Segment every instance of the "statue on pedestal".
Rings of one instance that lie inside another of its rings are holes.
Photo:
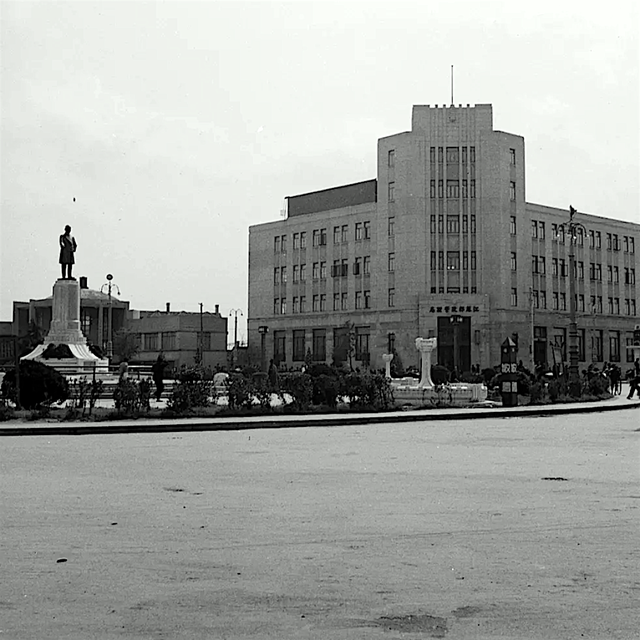
[[[73,280],[72,273],[72,267],[75,261],[74,258],[74,254],[77,248],[77,244],[74,237],[71,234],[71,227],[68,225],[65,226],[65,233],[60,236],[59,241],[60,249],[59,262],[61,266],[62,275],[62,279]]]

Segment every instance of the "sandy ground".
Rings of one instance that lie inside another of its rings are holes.
[[[635,411],[577,416],[345,427],[169,434],[97,435],[78,437],[5,437],[0,441],[2,579],[0,585],[0,639],[235,639],[244,638],[329,639],[472,638],[607,639],[640,637],[640,570],[637,548],[640,519],[638,417]]]

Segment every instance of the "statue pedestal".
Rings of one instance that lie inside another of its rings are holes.
[[[391,362],[393,359],[394,355],[392,354],[382,354],[382,358],[384,363],[385,363],[385,376],[388,380],[392,378],[391,373]]]
[[[65,373],[90,373],[94,371],[108,372],[108,360],[99,358],[90,351],[86,339],[81,330],[80,315],[80,308],[81,292],[79,284],[76,280],[58,279],[53,286],[53,302],[51,326],[43,344],[39,345],[30,353],[21,359],[26,360],[36,360]],[[42,355],[50,344],[66,344],[74,357],[61,359],[51,358],[43,358]]]
[[[421,379],[418,386],[421,388],[433,389],[434,385],[431,378],[431,354],[437,345],[437,338],[416,338],[415,343],[416,348],[421,354],[421,371],[422,369]]]

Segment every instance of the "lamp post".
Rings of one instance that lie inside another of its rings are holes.
[[[257,327],[261,337],[261,369],[263,372],[266,371],[265,345],[266,335],[268,332],[268,326],[262,326]]]
[[[231,309],[228,316],[234,315],[234,341],[231,360],[232,369],[235,363],[234,360],[235,353],[238,347],[238,338],[237,340],[238,332],[238,314],[243,315],[242,311],[239,309]]]
[[[559,225],[569,237],[569,309],[570,313],[569,336],[569,378],[571,382],[577,382],[579,378],[579,372],[578,333],[576,315],[577,308],[576,285],[576,270],[575,247],[578,228],[582,230],[583,236],[586,235],[586,228],[580,223],[574,220],[577,210],[571,206],[569,208],[569,221]]]
[[[107,356],[110,361],[113,357],[113,333],[112,300],[112,288],[116,289],[118,295],[120,295],[120,291],[118,286],[112,282],[113,278],[112,274],[106,274],[107,283],[103,284],[101,288],[101,292],[104,292],[105,287],[107,288],[108,298],[108,328],[107,351]]]

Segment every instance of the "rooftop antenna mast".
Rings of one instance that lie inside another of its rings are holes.
[[[454,65],[451,65],[451,105],[453,108],[454,104]]]

